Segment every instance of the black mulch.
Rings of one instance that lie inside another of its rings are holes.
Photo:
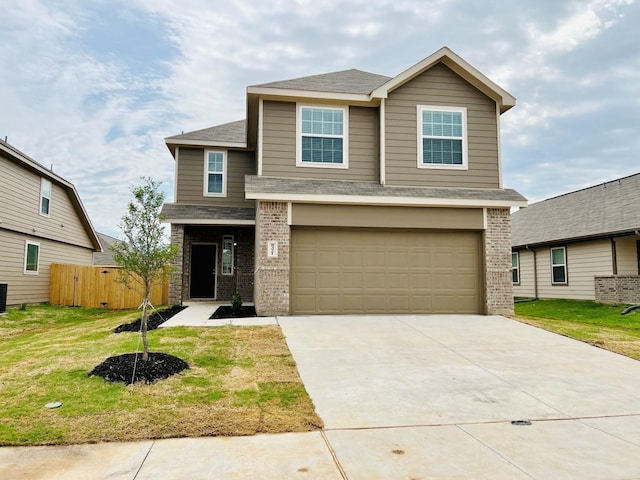
[[[240,318],[251,317],[256,317],[257,315],[254,306],[242,306],[237,310],[233,310],[232,306],[219,306],[216,310],[209,318],[210,319]]]
[[[113,382],[122,382],[128,385],[137,382],[153,383],[158,380],[167,378],[189,368],[188,364],[180,358],[164,353],[150,352],[148,361],[142,362],[142,353],[138,353],[136,362],[136,354],[131,353],[110,357],[90,371],[88,376],[99,376],[108,381]],[[134,364],[135,366],[135,377],[134,374]]]
[[[149,316],[147,324],[147,330],[157,329],[164,322],[187,307],[185,306],[176,305],[157,312],[155,312]],[[140,331],[141,319],[139,318],[130,323],[120,325],[113,330],[114,333],[129,332],[136,332]]]

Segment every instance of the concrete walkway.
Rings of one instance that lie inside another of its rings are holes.
[[[501,317],[435,315],[431,316],[349,316],[280,317],[269,321],[280,323],[305,385],[327,427],[321,432],[227,438],[178,439],[120,444],[106,444],[57,447],[0,448],[0,478],[59,479],[237,479],[244,478],[279,479],[588,479],[611,480],[640,478],[640,362]],[[511,420],[530,420],[532,425],[514,426]]]
[[[164,328],[178,326],[191,326],[202,327],[232,325],[258,326],[263,325],[277,325],[277,319],[274,317],[256,317],[225,319],[211,319],[209,318],[220,305],[229,305],[229,302],[184,302],[186,308],[159,326],[159,328]],[[243,304],[248,306],[254,304],[248,303]]]

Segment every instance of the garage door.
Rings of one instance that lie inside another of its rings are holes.
[[[482,313],[482,297],[481,237],[479,232],[446,232],[422,230],[388,230],[357,228],[300,228],[292,228],[291,255],[291,309],[293,314],[336,313]]]

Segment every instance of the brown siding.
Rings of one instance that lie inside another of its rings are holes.
[[[50,268],[51,263],[65,263],[81,265],[92,265],[92,249],[79,247],[0,229],[0,243],[2,247],[0,251],[0,283],[8,283],[8,296],[7,301],[8,305],[15,305],[25,303],[49,302]],[[40,243],[40,257],[38,274],[24,274],[25,240]]]
[[[339,205],[302,204],[294,204],[292,208],[292,225],[301,226],[333,226],[356,227],[405,228],[455,229],[478,230],[483,230],[483,209],[431,208]]]
[[[0,157],[0,177],[3,181],[0,191],[0,212],[1,228],[30,235],[64,242],[84,247],[92,248],[92,243],[65,188],[53,182],[50,206],[50,216],[46,217],[39,214],[40,200],[41,176],[31,172],[8,160]]]
[[[392,92],[386,101],[386,183],[390,185],[423,185],[427,186],[495,188],[499,187],[498,136],[495,102],[483,94],[444,65],[439,64]],[[467,107],[468,153],[468,170],[417,169],[417,105]]]
[[[232,150],[227,152],[227,197],[210,197],[204,195],[204,148],[189,148],[181,147],[178,154],[177,175],[177,203],[196,204],[209,204],[231,206],[253,206],[253,202],[245,200],[244,193],[244,175],[256,175],[255,155],[253,152],[239,151]]]
[[[640,274],[639,268],[637,244],[639,237],[636,236],[619,237],[615,239],[616,248],[617,270],[617,274],[622,275],[635,275]]]
[[[379,112],[377,108],[349,107],[349,133],[348,137],[349,159],[349,169],[341,169],[302,167],[296,167],[296,104],[292,102],[282,102],[264,101],[263,140],[263,175],[268,176],[308,178],[320,178],[334,180],[365,181],[377,181],[379,177]]]
[[[516,285],[514,283],[514,296],[519,297],[535,297],[536,295],[535,289],[534,266],[534,256],[533,252],[525,250],[520,250],[519,252],[520,269],[519,273],[520,277],[520,283]]]

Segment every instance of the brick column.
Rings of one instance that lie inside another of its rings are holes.
[[[171,264],[172,271],[169,282],[169,305],[181,304],[183,299],[182,294],[182,284],[183,262],[184,257],[183,253],[184,249],[184,225],[178,224],[171,224],[171,244],[178,246],[178,251]]]
[[[268,202],[258,201],[256,209],[256,245],[255,259],[256,265],[255,276],[254,303],[258,316],[265,316],[283,315],[289,314],[289,262],[290,240],[290,228],[287,221],[287,204],[279,202]],[[268,255],[269,241],[277,242],[277,257]]]
[[[485,270],[485,314],[514,314],[511,254],[511,243],[510,210],[506,208],[488,208],[486,215],[487,223],[484,235]]]

